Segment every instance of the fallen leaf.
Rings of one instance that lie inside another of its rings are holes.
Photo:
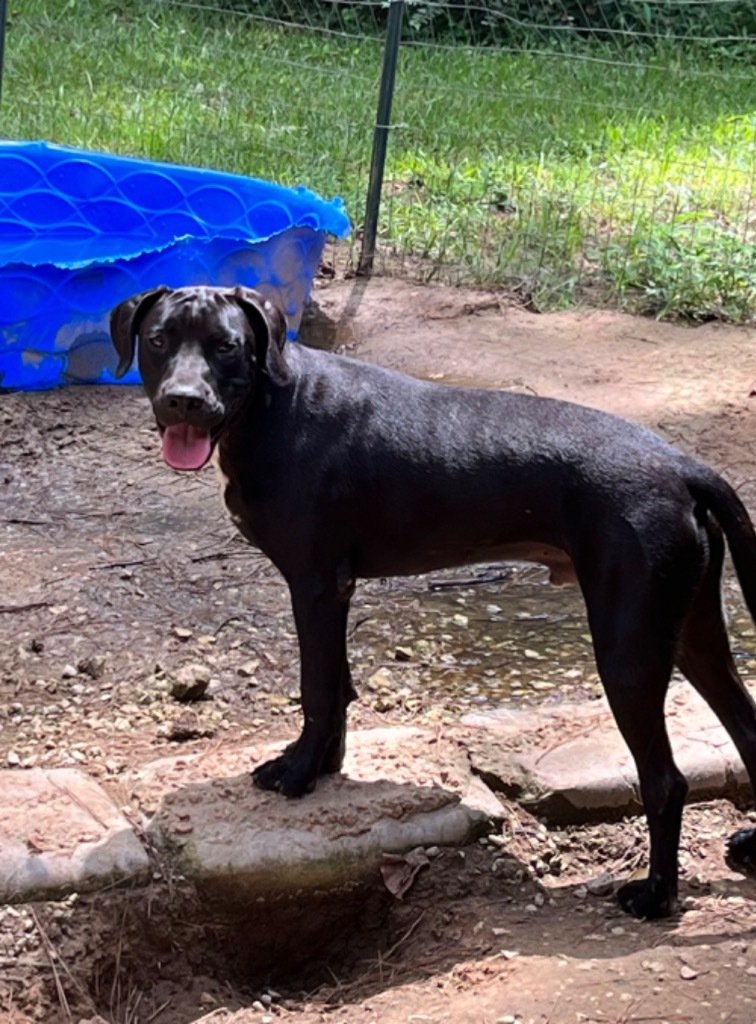
[[[430,863],[428,856],[423,848],[418,848],[405,855],[389,854],[384,854],[380,867],[382,879],[388,891],[398,899],[402,898],[411,887],[419,871]]]

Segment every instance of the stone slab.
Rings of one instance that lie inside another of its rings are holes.
[[[145,876],[149,869],[148,856],[128,821],[94,780],[75,769],[0,770],[0,903],[23,902],[35,899],[55,899],[72,892],[90,891],[112,883]]]
[[[605,698],[587,703],[556,705],[550,708],[514,710],[510,709],[467,715],[462,723],[473,766],[489,784],[548,820],[563,824],[605,819],[641,810],[635,766],[614,721]],[[723,796],[739,799],[748,797],[751,787],[738,753],[724,729],[700,696],[686,683],[674,683],[667,699],[667,726],[676,762],[689,782],[689,801]]]
[[[289,898],[358,885],[375,876],[384,853],[401,853],[417,847],[467,843],[490,828],[491,822],[502,816],[501,803],[471,772],[466,751],[459,743],[422,729],[392,728],[351,734],[343,774],[321,779],[315,792],[293,802],[255,788],[249,770],[263,758],[279,750],[248,747],[204,756],[171,758],[151,763],[132,777],[131,793],[149,819],[148,831],[170,855],[180,871],[207,889],[249,901],[285,895]]]

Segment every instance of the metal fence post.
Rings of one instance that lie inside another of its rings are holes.
[[[357,273],[361,275],[368,275],[372,272],[375,253],[377,230],[392,104],[395,78],[401,34],[404,0],[390,0],[383,66],[380,87],[363,232],[363,243]]]
[[[7,8],[7,0],[0,0],[0,102],[2,98],[2,89],[4,65],[5,39]]]

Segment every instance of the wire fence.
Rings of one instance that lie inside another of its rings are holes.
[[[616,302],[652,312],[747,320],[756,306],[756,81],[753,68],[756,7],[742,0],[497,0],[487,3],[405,1],[377,237],[376,269],[429,279],[507,287],[539,309],[576,301]],[[344,197],[356,231],[347,260],[359,260],[385,40],[392,1],[286,0],[29,0],[21,9],[9,9],[2,105],[3,134],[231,170]]]

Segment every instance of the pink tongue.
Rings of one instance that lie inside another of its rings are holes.
[[[211,454],[211,443],[209,433],[186,424],[179,424],[166,428],[163,434],[162,443],[164,459],[168,465],[177,470],[198,470],[207,462]]]

